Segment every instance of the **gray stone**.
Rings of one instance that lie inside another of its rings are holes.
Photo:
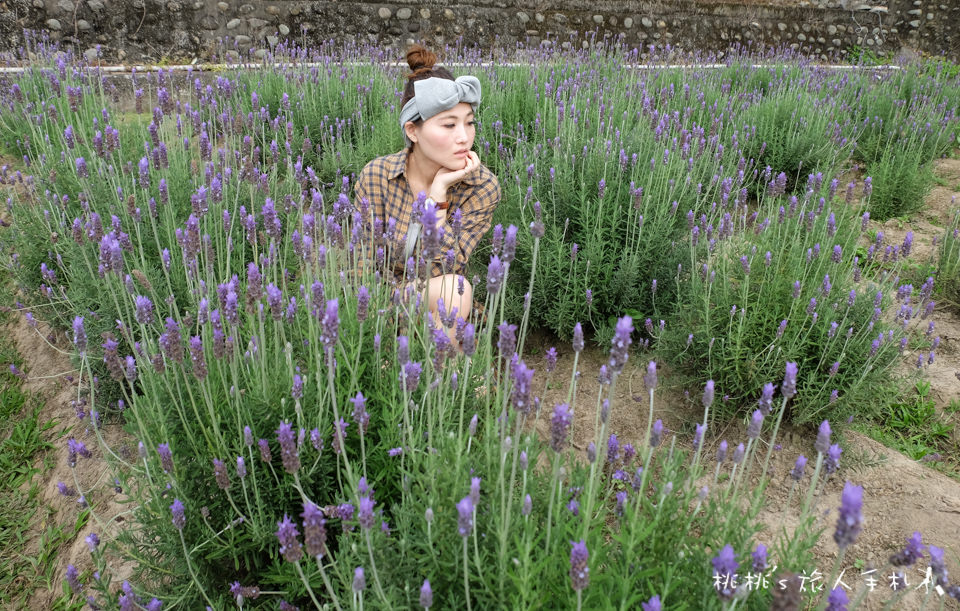
[[[920,24],[920,21],[918,20],[914,20],[909,22],[910,27],[915,28],[919,28]]]
[[[421,23],[417,20],[411,20],[407,26],[407,30],[411,33],[418,33],[421,28]]]
[[[104,9],[104,3],[100,0],[87,0],[87,3],[90,8],[95,11],[99,11]]]
[[[89,62],[95,61],[98,57],[98,48],[87,48],[83,53],[85,59]]]
[[[516,14],[517,17],[522,24],[526,24],[530,19],[529,15],[526,13],[521,11]]]
[[[802,33],[801,33],[797,35],[797,40],[802,41],[800,42],[806,41],[806,36]]]
[[[630,17],[626,17],[623,22],[623,26],[627,29],[633,28],[632,27],[633,23],[633,19]]]
[[[915,9],[907,11],[907,14],[910,15],[918,16],[923,14],[923,11],[920,9]]]
[[[255,11],[255,7],[250,4],[245,4],[240,6],[239,13],[243,15],[249,14]]]
[[[76,23],[78,30],[83,31],[88,31],[92,29],[91,24],[87,21],[82,19],[78,19]]]
[[[43,0],[33,0],[32,4],[33,4],[34,8],[41,9],[45,8],[45,6]]]
[[[235,41],[238,45],[242,46],[246,46],[251,44],[252,40],[250,36],[244,35],[239,35],[235,37]]]
[[[421,8],[419,11],[420,17],[423,19],[430,19],[432,14],[429,8]]]
[[[276,46],[278,44],[279,40],[278,36],[268,35],[266,38],[268,44],[272,47]]]
[[[781,22],[777,24],[777,26],[778,30],[782,32],[787,30],[787,24]]]
[[[303,8],[299,5],[295,5],[289,9],[289,14],[293,16],[297,16],[301,14]]]
[[[278,7],[274,5],[270,5],[265,9],[267,14],[275,16],[281,14],[281,9]]]
[[[227,22],[226,27],[229,30],[233,30],[239,27],[244,22],[238,18],[234,18]]]
[[[451,20],[455,19],[455,12],[448,8],[443,10],[444,19]]]
[[[386,7],[381,7],[378,11],[378,16],[382,19],[389,19],[392,15],[392,10]]]
[[[398,19],[405,20],[409,19],[412,15],[412,10],[408,7],[403,7],[397,10],[396,15]]]
[[[232,49],[230,49],[225,52],[225,57],[228,62],[235,63],[239,62],[241,58],[240,53]]]
[[[565,24],[569,21],[568,20],[567,16],[561,13],[555,13],[553,17],[555,21],[559,24]]]
[[[226,12],[229,8],[229,4],[225,2],[218,2],[217,5],[218,9],[222,12]]]
[[[836,34],[837,30],[836,26],[835,26],[831,24],[831,25],[828,26],[827,31],[829,35],[834,35]]]
[[[662,20],[658,20],[657,23],[657,28],[662,29],[666,28],[667,26],[666,22]]]
[[[645,28],[649,28],[653,26],[653,22],[648,18],[644,16],[641,20],[641,23]]]
[[[886,14],[889,12],[887,6],[875,6],[870,9],[872,13],[882,14]]]
[[[74,3],[70,0],[59,0],[57,3],[57,7],[64,12],[68,12],[72,13],[75,7]]]
[[[283,36],[287,36],[290,32],[290,27],[285,24],[280,24],[278,27],[279,33]]]
[[[604,19],[603,15],[597,14],[593,14],[592,18],[595,24],[599,25],[603,23]]]
[[[257,18],[248,18],[247,22],[250,28],[254,29],[258,29],[268,25],[269,22],[265,20]]]
[[[197,1],[192,4],[191,7],[194,11],[204,8],[205,4],[201,1]]]
[[[258,49],[252,54],[258,59],[263,59],[268,55],[268,51],[265,49]]]
[[[928,13],[926,17],[928,21],[929,20],[933,20],[934,18],[934,17],[933,13]]]
[[[172,1],[168,2],[166,6],[169,11],[173,12],[177,12],[182,10],[182,5],[178,2]]]
[[[61,30],[62,28],[60,21],[56,19],[48,19],[45,23],[48,29],[55,31]]]
[[[200,19],[200,27],[206,30],[213,31],[219,29],[219,24],[216,18],[211,15],[207,15]]]
[[[836,39],[832,39],[831,42],[835,47],[839,47],[841,44],[841,40],[838,38],[834,38]]]
[[[545,20],[545,16],[541,13],[537,12],[536,14],[535,12],[535,19],[537,23],[543,23]]]

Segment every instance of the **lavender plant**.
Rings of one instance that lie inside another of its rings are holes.
[[[707,72],[689,87],[680,71],[663,69],[639,79],[598,80],[593,72],[609,76],[631,51],[535,58],[530,73],[492,64],[480,70],[489,83],[522,78],[536,87],[490,87],[479,146],[502,177],[514,176],[489,245],[475,257],[484,316],[442,313],[439,324],[456,333],[456,346],[434,323],[418,296],[402,290],[427,268],[423,252],[409,262],[409,277],[395,280],[392,227],[350,196],[351,176],[367,158],[400,143],[392,128],[397,73],[381,50],[355,46],[305,49],[280,45],[272,68],[218,75],[208,83],[190,72],[180,95],[168,70],[138,74],[129,82],[136,112],[123,114],[106,96],[116,84],[43,43],[42,63],[2,90],[1,130],[23,155],[25,171],[3,169],[4,182],[22,184],[25,196],[11,202],[17,251],[13,268],[23,289],[72,340],[87,404],[68,450],[68,464],[103,459],[131,500],[137,528],[116,529],[117,516],[95,516],[101,535],[88,541],[99,572],[84,584],[75,570],[64,577],[95,606],[323,607],[451,607],[608,606],[656,608],[683,603],[718,609],[736,599],[759,609],[770,596],[728,582],[739,558],[773,556],[784,570],[802,571],[817,534],[805,529],[786,542],[765,538],[757,522],[770,453],[757,485],[746,473],[762,443],[773,448],[789,399],[816,401],[822,366],[785,350],[764,356],[766,381],[783,377],[779,406],[761,383],[743,391],[775,417],[772,427],[758,417],[730,461],[705,459],[700,450],[714,400],[712,383],[694,454],[684,450],[686,439],[652,419],[657,397],[657,363],[647,365],[647,431],[642,439],[620,439],[607,429],[612,410],[635,409],[615,402],[617,385],[633,348],[670,328],[623,311],[688,299],[710,283],[696,280],[701,258],[730,281],[712,299],[746,295],[742,308],[762,301],[744,278],[765,265],[748,241],[768,239],[780,270],[805,269],[798,243],[806,233],[835,231],[840,260],[847,263],[858,239],[857,220],[805,197],[782,223],[771,225],[747,215],[749,184],[765,181],[765,208],[784,200],[785,179],[743,157],[736,143],[753,139],[752,129],[720,120],[750,103],[707,87]],[[601,389],[592,406],[575,392],[576,375],[561,405],[543,404],[550,373],[529,367],[524,342],[531,327],[545,323],[572,336],[576,356],[584,349],[584,329],[608,329],[609,362],[600,370]],[[831,296],[853,281],[825,249],[802,279],[808,292]],[[135,578],[118,586],[106,561],[112,555],[137,565]],[[121,421],[131,438],[127,450],[105,443],[102,428]],[[859,321],[873,308],[862,298],[834,310]],[[761,92],[775,87],[741,66],[734,73]],[[593,430],[570,431],[578,409],[593,415]],[[764,282],[782,292],[793,289],[771,270]],[[843,542],[850,545],[857,524],[851,509]],[[573,433],[589,439],[585,454],[570,446]],[[821,335],[792,338],[808,352]],[[540,418],[550,418],[549,440],[536,433]],[[691,220],[705,235],[681,239]],[[608,256],[622,262],[617,273],[606,270]],[[723,369],[710,366],[726,393]],[[91,495],[75,478],[72,493]],[[707,332],[690,341],[701,351]]]

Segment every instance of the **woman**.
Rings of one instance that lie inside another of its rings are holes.
[[[406,54],[410,70],[401,105],[400,125],[407,147],[400,152],[377,158],[367,164],[359,175],[355,187],[357,201],[367,199],[374,217],[386,223],[391,218],[396,222],[394,233],[398,241],[390,246],[406,260],[419,238],[431,231],[414,220],[414,206],[419,198],[427,197],[426,203],[436,207],[437,229],[442,229],[443,236],[425,292],[434,321],[439,322],[437,300],[442,297],[447,310],[457,308],[458,316],[467,318],[473,302],[472,286],[463,276],[470,254],[491,226],[493,212],[502,194],[495,174],[481,164],[477,154],[472,151],[475,135],[475,114],[480,98],[480,83],[474,76],[456,78],[445,68],[435,67],[436,55],[415,44]],[[450,222],[458,216],[460,220],[458,228]],[[454,329],[447,331],[453,341]]]

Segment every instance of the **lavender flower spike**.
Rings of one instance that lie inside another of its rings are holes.
[[[473,519],[474,504],[469,496],[465,496],[457,505],[458,515],[458,532],[463,537],[469,536],[474,526]]]
[[[818,435],[815,444],[815,448],[818,453],[825,454],[828,452],[831,444],[830,440],[831,434],[831,429],[828,421],[824,420],[820,425]]]
[[[862,511],[863,495],[863,486],[856,486],[847,481],[841,496],[841,503],[834,539],[840,549],[844,549],[854,542],[862,529],[863,521]]]
[[[846,611],[849,603],[849,599],[841,586],[837,586],[832,590],[828,596],[827,601],[826,611]]]
[[[425,579],[420,590],[420,597],[419,601],[421,606],[428,610],[433,604],[433,594],[429,580]]]
[[[795,465],[793,469],[790,473],[791,478],[796,481],[800,481],[803,477],[807,460],[804,455],[800,455],[797,459]]]
[[[573,415],[567,404],[558,404],[554,409],[551,421],[551,439],[550,444],[552,449],[556,452],[561,452],[566,444],[569,428],[572,423]]]
[[[652,391],[656,388],[658,380],[657,375],[657,367],[655,361],[650,361],[648,364],[646,373],[643,379],[644,383],[648,389]]]
[[[907,541],[905,548],[890,557],[890,563],[894,566],[911,566],[923,557],[923,552],[926,547],[922,543],[922,538],[921,533],[915,531],[911,537]]]
[[[715,396],[715,384],[713,380],[708,380],[706,383],[702,399],[702,403],[707,410],[712,404],[714,400]]]
[[[570,559],[570,575],[572,588],[576,591],[581,591],[589,585],[589,568],[588,564],[589,554],[585,541],[583,540],[572,544]]]
[[[659,595],[655,595],[646,602],[641,602],[641,607],[642,611],[662,611],[662,604]]]
[[[290,520],[289,516],[285,514],[283,520],[278,523],[278,531],[275,533],[280,543],[280,552],[287,561],[292,563],[297,562],[303,557],[302,545],[298,539],[299,533],[294,522]]]
[[[715,587],[721,599],[731,599],[736,592],[733,586],[734,582],[734,577],[737,573],[740,564],[736,560],[736,556],[731,545],[727,544],[720,551],[717,556],[712,559]]]
[[[781,387],[781,391],[784,397],[788,399],[796,395],[796,381],[798,369],[796,362],[787,362],[785,369],[785,376]]]
[[[179,499],[174,499],[173,503],[170,506],[172,517],[172,522],[177,529],[182,530],[185,525],[184,507],[182,503]]]

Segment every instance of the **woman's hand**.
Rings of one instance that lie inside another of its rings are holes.
[[[457,170],[451,170],[442,166],[437,172],[434,178],[431,186],[429,195],[436,201],[445,201],[447,198],[447,190],[453,185],[459,182],[476,171],[480,166],[480,161],[478,155],[473,151],[468,151],[464,168]]]

